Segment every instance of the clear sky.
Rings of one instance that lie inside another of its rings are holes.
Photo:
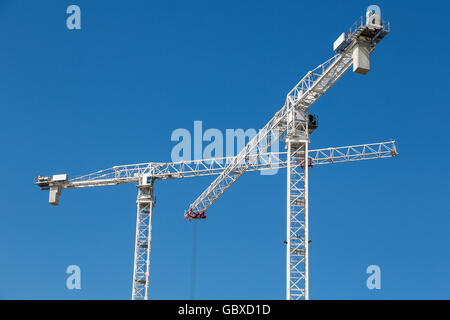
[[[193,121],[202,120],[204,129],[261,128],[284,103],[285,95],[307,72],[332,56],[332,42],[373,4],[381,6],[383,18],[390,20],[392,32],[372,54],[372,70],[366,77],[348,72],[310,109],[319,115],[319,128],[311,137],[311,148],[368,143],[396,139],[400,156],[396,158],[316,167],[310,171],[310,295],[312,299],[450,299],[449,172],[449,80],[448,3],[441,1],[236,1],[6,1],[0,1],[0,123],[1,162],[0,209],[0,299],[130,299],[131,293],[136,213],[136,187],[132,185],[62,191],[60,207],[49,206],[47,194],[32,184],[35,176],[65,173],[74,176],[122,164],[168,160],[175,143],[170,141],[171,133],[178,128],[193,130]],[[192,286],[193,224],[183,219],[183,212],[211,181],[213,177],[157,182],[151,269],[151,298],[156,299],[188,299],[193,296],[199,299],[285,299],[285,249],[286,175],[284,171],[272,176],[246,173],[208,210],[208,218],[198,224],[195,291]],[[66,7],[72,3],[81,6],[82,30],[66,29]],[[68,265],[79,265],[82,273],[81,290],[68,290],[65,285]],[[366,268],[373,264],[381,267],[381,290],[366,289]]]

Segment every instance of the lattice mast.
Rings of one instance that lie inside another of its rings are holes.
[[[136,233],[133,278],[132,300],[147,300],[149,295],[149,284],[150,262],[151,245],[152,223],[153,209],[155,202],[153,192],[153,180],[149,177],[144,176],[138,185],[137,210]]]
[[[286,290],[286,295],[287,299],[299,299],[303,297],[308,300],[308,266],[308,169],[313,164],[309,162],[309,154],[308,150],[309,144],[308,114],[305,111],[293,109],[289,117],[287,133],[285,139],[287,151],[287,207],[286,224],[287,228],[286,251],[286,273],[287,277]]]

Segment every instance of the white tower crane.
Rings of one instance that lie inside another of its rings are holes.
[[[185,214],[186,219],[194,219],[205,216],[206,209],[212,205],[250,166],[260,158],[277,139],[284,138],[287,151],[287,199],[286,298],[291,299],[309,299],[308,241],[308,190],[309,136],[317,127],[317,117],[308,113],[309,109],[349,68],[353,63],[353,72],[366,75],[370,68],[370,55],[377,45],[390,31],[389,23],[384,22],[381,18],[381,12],[379,6],[370,6],[366,12],[366,22],[363,17],[352,25],[348,33],[344,33],[335,41],[333,49],[337,54],[307,74],[288,94],[284,105],[265,126],[242,150],[210,185],[189,207]]]
[[[49,177],[39,176],[34,183],[44,190],[49,190],[49,203],[57,206],[62,189],[118,185],[128,183],[136,183],[138,189],[136,235],[132,293],[132,299],[149,299],[149,283],[152,219],[154,204],[154,182],[158,180],[177,179],[213,175],[218,176],[213,183],[191,207],[184,217],[190,219],[205,219],[205,210],[241,175],[246,171],[253,171],[288,168],[288,247],[287,252],[288,266],[287,298],[308,298],[307,243],[307,188],[308,166],[391,157],[397,155],[395,141],[313,150],[308,150],[309,134],[318,126],[315,116],[307,114],[308,108],[354,63],[354,72],[365,73],[371,68],[368,63],[369,55],[376,45],[389,31],[389,26],[380,20],[379,9],[367,14],[367,25],[361,21],[353,26],[348,34],[344,34],[334,43],[337,55],[307,74],[302,80],[289,94],[285,105],[274,117],[236,157],[230,157],[166,163],[153,162],[120,166],[69,179],[67,174],[60,174]],[[287,152],[275,153],[265,153],[271,144],[284,135],[287,146]]]

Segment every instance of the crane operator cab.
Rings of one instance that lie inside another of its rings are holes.
[[[304,124],[291,131],[293,129],[289,128],[288,131],[290,136],[298,136],[296,137],[302,136],[306,128],[306,123],[308,130],[308,135],[318,128],[318,114],[309,114],[301,110],[294,110],[288,114],[287,123],[286,121],[285,125],[292,126],[290,125],[294,120]]]
[[[310,135],[314,130],[316,130],[318,127],[318,115],[316,114],[308,114],[308,130]]]

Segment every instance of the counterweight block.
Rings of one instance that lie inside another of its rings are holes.
[[[362,41],[358,41],[358,42],[353,49],[352,53],[353,59],[353,72],[364,75],[368,73],[370,70],[370,43]]]

